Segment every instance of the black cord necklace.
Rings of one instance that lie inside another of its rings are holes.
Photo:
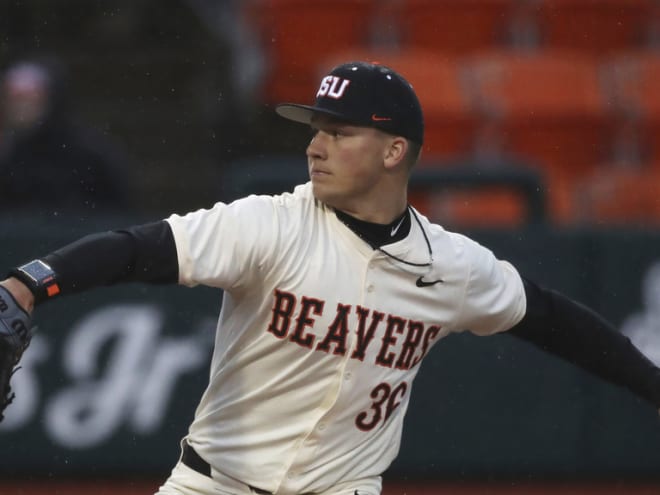
[[[431,266],[433,261],[433,255],[431,245],[428,237],[422,225],[420,220],[412,208],[408,205],[403,214],[388,225],[384,225],[367,222],[357,219],[340,210],[336,210],[336,214],[339,220],[352,230],[355,234],[366,242],[374,249],[379,251],[398,262],[406,265],[418,267],[424,267]],[[409,217],[414,218],[422,231],[427,247],[430,260],[424,263],[418,263],[405,260],[390,253],[382,248],[383,244],[404,238],[410,231]],[[391,231],[396,231],[397,238],[392,238]]]
[[[408,204],[407,209],[416,221],[420,228],[423,234],[427,247],[430,259],[429,262],[423,263],[418,263],[410,262],[389,253],[379,246],[376,249],[391,258],[399,262],[410,266],[421,267],[431,266],[433,261],[433,255],[431,245],[428,237],[418,217],[413,210]]]

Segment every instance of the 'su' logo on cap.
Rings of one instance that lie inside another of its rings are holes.
[[[336,76],[325,76],[322,81],[318,91],[315,97],[327,96],[336,99],[340,99],[343,95],[351,80],[340,78]]]

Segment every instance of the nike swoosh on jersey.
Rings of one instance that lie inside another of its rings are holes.
[[[443,279],[438,279],[434,281],[427,281],[423,280],[423,276],[420,276],[416,281],[416,286],[419,287],[425,287],[432,286],[439,283],[444,283]]]

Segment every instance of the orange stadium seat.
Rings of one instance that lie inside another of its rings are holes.
[[[606,163],[591,176],[585,179],[579,189],[579,196],[576,203],[576,214],[583,223],[622,226],[641,225],[653,227],[660,226],[660,161],[649,163],[632,163],[618,166]]]
[[[520,0],[404,0],[399,2],[396,16],[400,27],[400,42],[402,46],[429,49],[435,51],[461,55],[505,43],[507,38],[511,11]]]
[[[423,157],[432,160],[442,156],[466,153],[470,150],[477,123],[477,116],[470,109],[469,102],[461,84],[458,71],[454,60],[426,50],[409,49],[397,50],[381,50],[364,48],[350,50],[338,53],[329,58],[321,60],[317,70],[320,75],[336,64],[349,60],[361,60],[381,63],[390,67],[403,75],[413,86],[423,108],[425,124],[425,141],[423,149]]]
[[[468,190],[443,190],[425,196],[414,191],[410,198],[410,203],[430,218],[451,228],[518,228],[525,224],[527,214],[524,199],[517,193],[510,188],[502,187],[489,187],[491,188]]]
[[[568,49],[594,54],[607,54],[618,50],[641,46],[645,43],[655,0],[538,0],[538,23],[543,45],[547,48]]]
[[[316,68],[319,60],[334,53],[368,43],[370,35],[370,23],[377,0],[334,0],[330,2],[311,0],[256,0],[249,5],[246,17],[250,19],[258,35],[269,67],[269,71],[263,92],[264,102],[296,101],[309,98],[318,82]]]
[[[559,221],[570,220],[570,189],[574,180],[588,173],[607,156],[607,145],[611,127],[604,94],[600,85],[598,64],[589,58],[570,53],[547,51],[532,53],[525,52],[493,51],[466,58],[463,63],[466,80],[472,89],[471,98],[476,108],[489,118],[485,121],[495,128],[502,150],[520,157],[525,161],[537,164],[546,178],[552,214]]]

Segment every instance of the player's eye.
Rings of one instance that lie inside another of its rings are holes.
[[[310,140],[314,139],[317,135],[322,134],[326,136],[330,137],[334,139],[342,137],[349,135],[344,128],[337,126],[325,126],[321,128],[310,127]]]

